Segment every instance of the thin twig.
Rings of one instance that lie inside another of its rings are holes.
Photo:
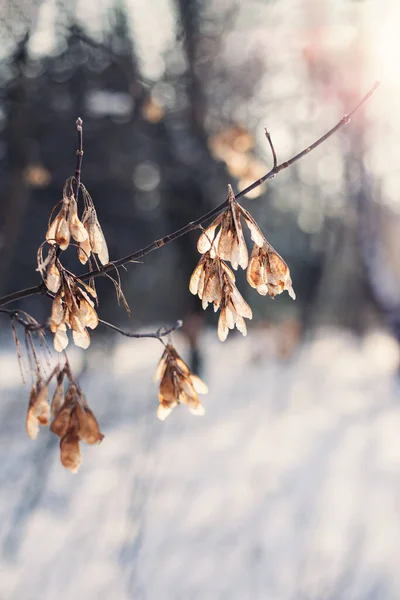
[[[81,177],[83,154],[83,122],[81,118],[77,118],[76,125],[78,136],[77,163],[76,162],[75,178],[76,185],[75,196],[76,202],[78,202],[78,198],[81,182]]]
[[[228,206],[228,198],[224,202],[205,214],[174,232],[129,255],[114,261],[98,269],[91,272],[87,272],[80,276],[80,280],[85,280],[105,274],[111,270],[119,267],[141,258],[153,251],[160,248],[184,235],[189,232],[198,228],[204,223],[219,213]],[[350,122],[352,117],[367,101],[375,92],[378,88],[381,82],[377,81],[352,110],[346,115],[332,128],[312,144],[297,154],[287,161],[273,167],[270,171],[237,194],[236,199],[240,198],[252,191],[266,181],[271,179],[280,172],[304,157],[324,142],[342,127]],[[47,293],[45,288],[42,284],[34,288],[29,288],[21,290],[0,298],[0,306],[1,306],[28,296],[36,294]]]
[[[269,144],[272,153],[273,159],[273,169],[276,169],[278,164],[275,150],[270,134],[266,128],[265,129],[265,135]]]
[[[162,327],[157,330],[157,332],[145,333],[133,333],[125,331],[117,327],[116,326],[101,319],[99,319],[99,324],[100,324],[127,337],[134,338],[151,338],[160,339],[166,336],[180,328],[183,324],[181,320],[178,320],[175,325],[169,328]]]

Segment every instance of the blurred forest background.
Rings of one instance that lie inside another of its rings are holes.
[[[380,14],[377,3],[365,1],[284,0],[243,2],[182,0],[84,2],[66,0],[15,2],[2,1],[0,17],[1,52],[0,73],[0,288],[3,293],[36,283],[36,251],[44,236],[49,212],[59,199],[65,178],[74,172],[76,140],[75,121],[78,115],[84,119],[84,148],[83,181],[93,196],[113,259],[123,256],[174,230],[223,201],[228,181],[238,191],[267,171],[272,163],[263,128],[269,128],[280,160],[284,160],[313,141],[348,111],[381,73],[375,66],[373,25]],[[373,99],[351,124],[310,156],[255,192],[247,204],[270,241],[289,263],[298,298],[295,305],[282,296],[275,304],[248,291],[256,316],[266,321],[294,317],[308,327],[323,322],[342,324],[360,332],[381,318],[395,322],[399,303],[397,247],[398,203],[393,163],[380,154],[380,140],[391,134],[393,125]],[[122,275],[124,290],[133,310],[134,325],[168,321],[200,312],[198,299],[191,297],[186,286],[197,259],[195,232],[145,259],[145,265],[132,266]],[[101,285],[101,317],[118,322],[127,321],[122,309],[116,306],[112,284],[104,280]],[[30,298],[28,307],[38,319],[47,317],[48,307],[40,298]]]
[[[68,350],[86,395],[107,437],[99,447],[85,449],[84,463],[76,478],[61,468],[56,438],[44,430],[34,444],[25,437],[24,422],[29,388],[22,386],[8,321],[3,322],[0,353],[0,600],[48,600],[68,598],[135,600],[397,600],[400,596],[400,446],[399,442],[400,238],[399,106],[400,102],[400,6],[391,0],[0,0],[0,294],[39,283],[35,254],[45,235],[50,210],[61,198],[64,181],[75,170],[77,116],[84,120],[83,182],[93,197],[112,260],[130,253],[198,217],[224,200],[229,182],[237,192],[269,170],[273,162],[263,129],[268,127],[281,163],[316,140],[357,103],[377,78],[383,86],[348,125],[312,153],[242,200],[290,268],[297,299],[294,303],[286,293],[272,301],[250,289],[239,272],[238,286],[255,313],[247,339],[232,335],[224,345],[216,341],[216,316],[188,292],[189,277],[198,261],[194,231],[121,272],[123,289],[132,310],[131,319],[117,303],[111,281],[98,278],[99,317],[133,330],[184,320],[187,336],[174,335],[179,348],[201,371],[210,388],[202,420],[178,409],[163,425],[156,420],[157,392],[151,378],[161,350],[157,341],[115,338],[114,352],[108,352],[100,326],[93,334],[86,371],[79,349]],[[48,319],[49,305],[44,297],[30,297],[20,305],[40,321]],[[81,272],[73,251],[67,257],[74,272]]]

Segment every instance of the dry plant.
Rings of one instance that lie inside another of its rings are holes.
[[[88,349],[91,339],[88,329],[93,330],[100,325],[132,338],[155,338],[163,344],[164,351],[155,374],[159,387],[157,417],[163,421],[178,404],[185,403],[193,414],[205,414],[197,395],[207,393],[207,386],[193,373],[177,352],[171,341],[171,334],[183,324],[179,320],[174,326],[149,333],[129,333],[99,318],[95,278],[102,275],[111,279],[115,287],[118,301],[122,301],[129,312],[129,307],[122,291],[118,269],[160,248],[195,229],[201,230],[197,248],[201,256],[189,282],[190,293],[199,296],[204,310],[210,304],[220,313],[217,333],[221,341],[226,340],[230,329],[236,328],[245,336],[247,332],[245,319],[252,319],[252,310],[237,289],[233,271],[240,267],[246,271],[247,281],[259,294],[274,297],[286,290],[294,300],[295,295],[288,265],[266,239],[252,216],[237,200],[307,155],[347,123],[380,86],[377,81],[355,108],[319,139],[287,161],[279,164],[270,134],[265,132],[274,159],[272,169],[236,195],[229,184],[227,199],[217,207],[176,231],[125,257],[110,261],[107,244],[99,222],[94,202],[81,180],[83,152],[83,124],[81,118],[77,120],[78,145],[75,175],[68,178],[64,186],[62,198],[52,209],[44,239],[37,252],[37,270],[43,281],[37,286],[21,290],[0,298],[0,307],[27,297],[40,294],[47,296],[52,303],[48,324],[41,324],[24,311],[0,308],[0,313],[9,316],[23,381],[29,374],[32,382],[25,428],[31,439],[36,439],[41,426],[50,425],[50,430],[60,438],[61,463],[75,474],[82,461],[80,442],[97,445],[104,437],[71,369],[65,350],[69,342],[68,331],[72,331],[72,340],[79,348]],[[88,271],[78,276],[64,268],[61,255],[71,247],[76,249],[80,263],[88,266]],[[53,335],[54,350],[59,353],[59,361],[46,378],[43,365],[50,365],[51,352],[47,343],[47,334]],[[254,245],[250,257],[243,232],[243,222],[248,229]],[[24,333],[24,345],[19,338],[21,329]],[[50,386],[55,386],[50,404]]]

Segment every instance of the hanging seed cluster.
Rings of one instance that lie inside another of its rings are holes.
[[[78,258],[82,264],[86,264],[92,255],[96,255],[102,265],[109,263],[109,255],[106,241],[99,223],[93,201],[83,184],[81,184],[82,194],[84,202],[84,208],[81,220],[78,215],[78,208],[73,189],[73,178],[69,178],[64,186],[63,197],[61,203],[61,207],[55,218],[51,221],[52,215],[51,215],[46,235],[46,239],[49,244],[57,244],[63,252],[67,249],[73,239],[78,248]]]
[[[87,328],[94,329],[98,326],[98,317],[95,307],[95,301],[97,297],[96,291],[94,287],[88,285],[82,281],[63,272],[62,274],[60,287],[55,296],[53,301],[50,322],[50,328],[54,335],[54,347],[56,351],[61,352],[67,347],[68,343],[67,327],[72,330],[72,335],[75,345],[84,349],[88,348],[90,344],[90,336]]]
[[[247,269],[247,282],[262,295],[269,295],[273,298],[287,289],[290,296],[295,299],[289,268],[282,258],[267,241],[250,213],[237,202],[230,184],[228,190],[228,208],[216,218],[200,236],[197,247],[202,256],[191,277],[189,287],[192,294],[198,295],[202,302],[203,310],[211,303],[215,311],[220,310],[218,325],[218,336],[221,341],[225,341],[230,330],[236,328],[244,335],[248,334],[244,318],[252,319],[252,311],[236,287],[234,274],[224,261],[229,261],[233,269],[237,270],[239,266],[243,269]],[[248,251],[243,232],[242,218],[249,230],[254,246],[249,260]]]
[[[56,368],[45,382],[38,373],[37,383],[32,386],[26,420],[26,430],[29,437],[34,440],[38,437],[40,426],[48,426],[52,418],[50,430],[60,438],[60,457],[62,465],[76,474],[82,461],[80,442],[84,442],[91,445],[100,443],[104,436],[100,431],[98,423],[93,413],[88,406],[86,400],[72,374],[69,366],[67,363],[63,369]],[[56,381],[56,386],[50,405],[49,402],[49,385],[54,377]],[[67,378],[67,391],[64,390],[64,378]]]
[[[98,318],[95,306],[97,299],[96,291],[93,283],[89,286],[64,268],[60,260],[60,252],[66,250],[72,243],[78,248],[78,258],[82,264],[93,261],[98,266],[97,258],[102,265],[108,264],[109,260],[108,248],[100,225],[98,221],[93,201],[83,184],[79,184],[85,206],[80,220],[78,213],[78,208],[73,189],[74,178],[69,178],[64,187],[61,207],[53,219],[53,214],[58,205],[54,208],[50,217],[46,238],[49,248],[47,256],[43,260],[43,243],[38,252],[38,268],[49,292],[54,295],[50,323],[51,330],[54,334],[54,348],[61,353],[68,345],[67,329],[71,329],[74,343],[78,346],[85,349],[90,345],[90,336],[88,330],[96,328],[98,324]]]
[[[155,381],[160,381],[159,388],[159,403],[157,415],[160,420],[164,421],[178,404],[186,404],[192,414],[199,415],[203,415],[205,411],[199,400],[198,394],[206,394],[208,390],[207,386],[199,377],[192,373],[188,366],[179,355],[174,347],[169,343],[165,348],[164,352],[158,365],[154,377]]]

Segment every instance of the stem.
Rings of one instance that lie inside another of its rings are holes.
[[[76,125],[78,136],[78,141],[77,160],[75,174],[76,185],[75,196],[76,202],[78,202],[78,198],[81,182],[81,175],[83,155],[83,122],[81,118],[77,118]]]
[[[157,332],[147,333],[133,333],[125,331],[119,328],[114,325],[103,320],[99,319],[99,323],[106,327],[123,335],[124,336],[132,338],[151,338],[160,339],[163,337],[168,335],[173,332],[182,327],[182,321],[178,320],[175,325],[169,328],[162,327],[157,330]]]
[[[174,232],[129,255],[116,260],[98,269],[91,272],[87,272],[80,276],[80,280],[87,280],[104,274],[114,269],[141,258],[153,251],[164,246],[189,232],[198,228],[204,223],[219,213],[228,206],[228,199],[216,207],[203,215]],[[380,86],[380,82],[376,81],[369,91],[365,94],[355,107],[346,115],[332,128],[312,144],[297,154],[287,161],[275,166],[263,176],[235,195],[237,200],[259,186],[266,181],[271,179],[280,172],[304,157],[324,142],[342,127],[350,122],[353,115],[361,108]],[[46,288],[42,284],[36,287],[24,289],[0,298],[0,307],[10,302],[32,295],[46,293]],[[76,176],[77,183],[80,185],[80,172],[83,153],[80,146],[78,153]],[[82,125],[79,118],[77,122],[78,136],[81,144],[82,139]]]
[[[27,288],[11,293],[0,298],[0,306],[4,306],[10,303],[30,296],[42,294],[45,295],[47,290],[43,283],[38,286]]]

